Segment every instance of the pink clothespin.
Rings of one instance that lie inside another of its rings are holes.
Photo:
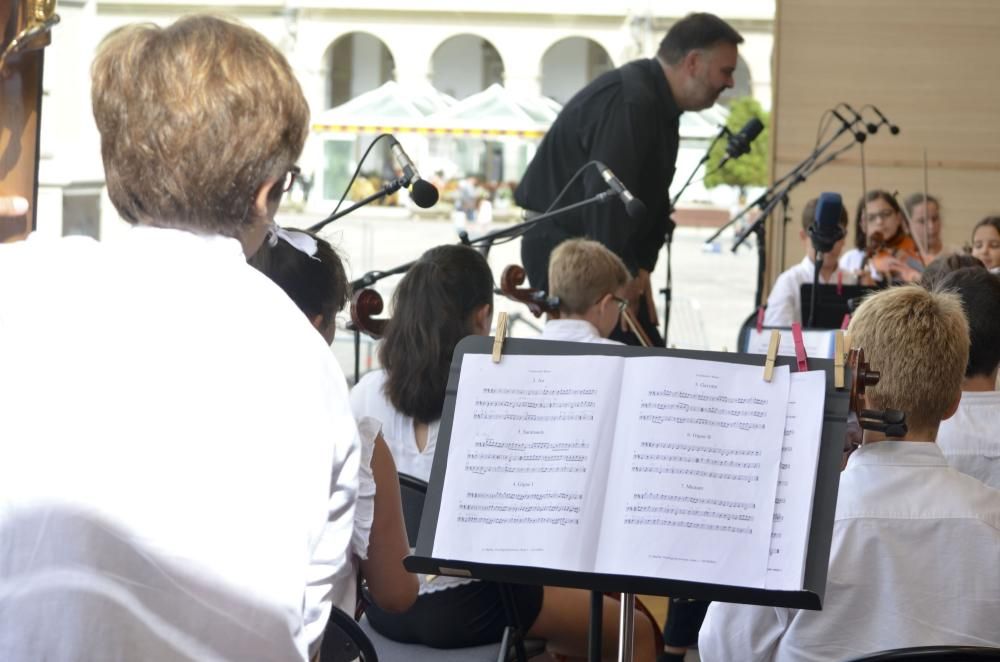
[[[765,309],[762,305],[757,309],[756,328],[757,333],[763,333],[763,325],[765,313]]]
[[[836,292],[838,297],[843,296],[843,272],[838,269],[837,274],[837,288]]]
[[[797,322],[792,324],[792,332],[798,371],[803,372],[808,371],[807,357],[805,350],[801,324]]]
[[[840,328],[842,331],[846,331],[848,329],[851,319],[850,313],[846,313],[844,317]]]

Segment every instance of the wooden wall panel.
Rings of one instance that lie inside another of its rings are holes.
[[[856,107],[874,103],[902,129],[898,136],[892,136],[884,126],[864,144],[867,187],[899,191],[902,196],[922,189],[924,152],[926,148],[930,194],[943,198],[944,242],[957,247],[968,241],[972,226],[985,215],[1000,212],[1000,67],[1000,1],[987,0],[778,0],[775,25],[772,173],[780,177],[809,153],[815,143],[818,124],[823,111],[844,100]],[[797,234],[803,202],[823,191],[841,192],[851,213],[862,192],[861,153],[857,147],[798,187],[791,196],[792,220],[784,230],[786,252],[782,261],[780,224],[773,218],[769,226],[768,283],[804,254]]]

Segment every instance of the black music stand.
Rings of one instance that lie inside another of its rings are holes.
[[[803,321],[812,319],[812,325],[807,328],[822,329],[839,329],[845,316],[853,313],[853,311],[867,295],[874,291],[874,288],[859,285],[839,286],[832,284],[821,284],[815,287],[815,301],[816,307],[814,313],[810,316],[814,287],[812,283],[803,283],[800,289]]]
[[[462,363],[465,354],[488,354],[492,353],[493,337],[466,337],[457,347],[453,358],[435,456],[415,554],[405,559],[404,566],[412,572],[441,575],[461,575],[486,580],[570,587],[595,591],[624,593],[623,603],[636,593],[815,610],[821,609],[826,583],[850,391],[834,389],[833,361],[811,359],[810,368],[827,371],[827,384],[819,455],[802,591],[781,591],[688,581],[681,578],[660,578],[570,571],[547,568],[481,563],[468,559],[434,558],[433,552],[447,465]],[[588,355],[633,356],[671,356],[763,366],[763,357],[754,355],[549,341],[508,338],[503,345],[503,355],[580,355],[583,362]],[[778,356],[777,365],[794,365],[794,359]]]

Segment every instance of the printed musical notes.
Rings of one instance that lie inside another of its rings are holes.
[[[790,369],[777,365],[770,382],[762,381],[759,366],[695,360],[669,356],[528,356],[508,353],[500,364],[491,364],[487,355],[464,355],[432,555],[439,558],[615,574],[640,575],[761,588],[801,586],[809,505],[801,506],[801,494],[811,494],[815,473],[818,427],[804,426],[800,437],[795,430],[797,423],[822,411],[824,373],[796,373],[795,380],[808,379],[809,390],[789,405]]]

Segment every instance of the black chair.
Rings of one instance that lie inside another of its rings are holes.
[[[378,662],[378,657],[373,644],[357,622],[350,616],[338,608],[334,606],[324,633],[320,651],[320,662]]]
[[[925,646],[918,647],[894,649],[850,659],[844,662],[971,662],[1000,661],[1000,648],[964,646]]]

